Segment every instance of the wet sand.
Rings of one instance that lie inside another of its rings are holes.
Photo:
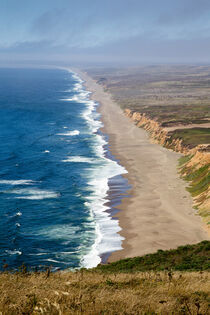
[[[159,249],[168,249],[175,248],[180,245],[196,243],[209,238],[203,227],[201,219],[196,213],[192,206],[192,198],[185,188],[186,184],[179,176],[177,171],[178,159],[181,155],[164,148],[160,145],[151,143],[147,133],[142,129],[135,126],[134,123],[125,116],[119,106],[114,102],[109,94],[103,91],[103,87],[99,85],[85,73],[77,70],[76,72],[85,80],[87,89],[93,92],[92,98],[100,103],[100,111],[104,125],[103,131],[109,136],[109,143],[111,152],[127,170],[128,174],[125,175],[132,187],[129,192],[130,198],[124,198],[118,207],[119,211],[117,215],[121,229],[123,230],[119,233],[125,238],[122,245],[123,249],[112,253],[108,260],[113,261],[124,258],[138,256],[157,251]]]

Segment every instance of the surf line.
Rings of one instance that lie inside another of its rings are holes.
[[[109,254],[115,251],[122,249],[122,242],[123,238],[119,233],[121,230],[118,220],[112,218],[112,206],[121,202],[120,200],[126,196],[124,194],[120,197],[120,191],[122,188],[123,194],[128,189],[128,185],[122,175],[127,173],[126,169],[119,164],[110,153],[108,147],[108,137],[103,133],[101,131],[103,124],[100,119],[101,115],[97,111],[99,104],[90,98],[91,92],[86,90],[84,86],[85,81],[82,80],[77,73],[67,69],[72,75],[76,82],[74,88],[77,94],[74,98],[78,102],[85,103],[86,107],[82,114],[90,128],[90,130],[95,136],[95,145],[96,155],[99,162],[94,167],[90,178],[88,184],[93,188],[93,192],[87,198],[86,204],[95,223],[95,240],[89,251],[85,253],[81,260],[81,267],[91,268],[97,266],[102,261],[106,260]],[[68,159],[70,161],[87,162],[92,163],[93,161],[77,157],[73,157]],[[118,191],[116,194],[116,187],[118,187]],[[115,193],[112,192],[112,187],[115,191]]]

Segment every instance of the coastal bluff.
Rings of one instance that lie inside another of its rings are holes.
[[[125,115],[131,119],[136,125],[138,127],[144,128],[149,134],[152,141],[174,151],[182,153],[187,158],[180,160],[179,171],[182,177],[189,181],[189,190],[192,194],[195,208],[202,217],[205,223],[209,234],[210,232],[210,180],[209,176],[210,172],[210,144],[201,144],[194,146],[185,143],[181,137],[173,137],[174,131],[186,128],[198,127],[200,126],[184,125],[177,124],[172,127],[174,128],[169,128],[162,126],[156,119],[151,119],[144,114],[126,108],[124,111]],[[210,124],[208,122],[206,128],[208,128]],[[204,124],[201,128],[205,128]],[[196,192],[196,186],[198,187]]]

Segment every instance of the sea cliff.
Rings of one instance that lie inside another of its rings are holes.
[[[129,117],[139,127],[141,127],[148,131],[153,142],[158,143],[167,148],[183,154],[185,156],[180,159],[179,170],[181,176],[189,182],[189,187],[187,188],[190,192],[193,198],[194,202],[194,207],[202,217],[209,231],[210,227],[210,188],[209,184],[210,180],[209,176],[210,170],[210,144],[202,144],[195,146],[188,145],[184,143],[182,138],[176,137],[174,135],[174,130],[179,130],[182,128],[187,126],[175,126],[172,128],[163,127],[159,122],[146,116],[145,113],[141,114],[140,112],[133,111],[127,108],[124,111],[125,115]]]

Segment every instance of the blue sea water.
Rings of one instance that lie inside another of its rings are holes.
[[[101,255],[121,248],[121,237],[117,233],[120,229],[117,220],[113,220],[108,210],[107,202],[110,178],[126,172],[117,162],[109,158],[107,152],[107,138],[98,130],[102,126],[99,115],[96,110],[98,104],[90,99],[90,93],[84,89],[82,80],[74,73],[66,70],[54,69],[0,69],[0,265],[7,263],[10,268],[16,268],[23,263],[31,267],[52,266],[53,270],[59,269],[96,266],[101,260]]]

